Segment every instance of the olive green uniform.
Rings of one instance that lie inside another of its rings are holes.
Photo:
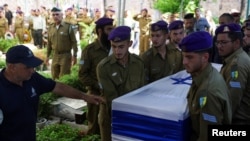
[[[5,38],[5,34],[8,28],[8,20],[6,18],[2,17],[0,19],[0,38]]]
[[[191,141],[207,141],[208,135],[207,131],[208,125],[212,125],[231,124],[232,111],[231,106],[231,101],[229,97],[229,91],[225,82],[223,78],[218,71],[210,64],[197,76],[192,76],[193,82],[188,93],[188,105],[191,119],[192,123],[192,137]]]
[[[139,22],[140,35],[139,50],[139,54],[142,54],[143,53],[150,48],[149,33],[149,24],[150,24],[152,20],[151,17],[147,16],[148,17],[138,17],[138,15],[136,15],[132,18],[135,20]]]
[[[21,17],[16,17],[15,20],[14,28],[14,32],[18,38],[20,44],[24,43],[24,29],[25,31],[24,26],[24,19]]]
[[[99,123],[101,131],[102,141],[111,141],[111,108],[112,100],[125,94],[131,91],[143,86],[145,83],[145,79],[144,66],[143,62],[137,55],[131,54],[129,56],[129,60],[127,66],[123,66],[118,63],[115,58],[114,55],[112,55],[104,59],[98,64],[97,69],[97,75],[102,91],[101,95],[105,98],[106,102],[105,104],[101,104],[100,106],[99,117]]]
[[[143,53],[141,57],[144,62],[146,69],[146,76],[149,83],[153,82],[166,76],[168,76],[178,72],[184,69],[182,62],[182,57],[181,52],[177,49],[173,47],[169,46],[169,48],[167,45],[165,46],[166,50],[165,59],[160,55],[154,47],[149,49],[144,53]]]
[[[98,63],[104,58],[108,56],[109,50],[102,47],[98,40],[94,40],[96,41],[92,43],[87,46],[86,47],[82,52],[80,63],[79,74],[79,79],[83,85],[84,86],[86,86],[87,92],[87,94],[91,94],[100,95],[100,91],[98,82],[96,74],[96,68]],[[99,106],[97,105],[87,103],[88,110],[87,115],[88,125],[88,129],[87,134],[100,134],[100,131],[98,121]]]
[[[225,58],[221,71],[222,76],[223,76],[227,84],[231,94],[232,103],[233,117],[233,122],[237,123],[246,124],[250,124],[250,72],[250,59],[248,55],[244,52],[242,48],[240,48],[232,54],[226,58]]]
[[[77,47],[77,41],[73,30],[70,24],[62,22],[59,26],[59,28],[57,29],[55,24],[53,24],[49,27],[48,32],[48,40],[47,53],[47,57],[49,58],[52,51],[53,51],[52,65],[51,68],[52,78],[55,79],[59,78],[60,77],[65,74],[70,74],[71,66],[71,60],[72,58],[71,51],[73,48],[73,56],[76,57],[77,55],[78,48]]]

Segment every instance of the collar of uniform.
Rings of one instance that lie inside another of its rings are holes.
[[[102,46],[99,40],[97,39],[96,38],[94,42],[95,46],[94,44],[94,49],[97,50],[101,48],[102,48]]]
[[[158,54],[159,54],[156,48],[152,47],[153,53],[154,56]],[[174,47],[169,47],[166,45],[165,44],[166,52],[167,54],[168,50],[173,48]]]
[[[204,77],[205,79],[208,78],[208,74],[210,73],[212,69],[212,65],[209,63],[201,73],[196,76],[192,76],[194,77],[192,78],[194,82],[196,85],[196,86],[200,86],[200,84],[204,81]]]
[[[134,57],[130,57],[133,55],[130,53],[129,52],[128,60],[128,64],[132,64],[130,63],[136,62],[136,61]],[[115,57],[113,53],[111,56],[111,59],[110,64],[118,63],[118,62]]]
[[[233,58],[236,58],[234,57],[243,52],[243,50],[244,49],[240,48],[234,52],[229,56],[224,59],[224,60],[226,64],[230,64],[230,62],[231,62]]]

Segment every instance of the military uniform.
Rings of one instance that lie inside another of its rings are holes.
[[[52,51],[53,51],[52,64],[51,68],[52,76],[53,79],[56,79],[60,77],[65,74],[70,74],[71,66],[71,60],[72,58],[71,51],[73,48],[73,56],[76,57],[77,57],[77,53],[78,49],[77,46],[77,42],[73,29],[70,24],[62,22],[59,26],[58,30],[55,24],[53,24],[51,25],[48,30],[48,39],[47,54],[47,58],[49,58]]]
[[[25,31],[24,26],[24,21],[23,17],[16,17],[15,20],[14,28],[14,32],[18,38],[20,44],[24,43],[24,29]]]
[[[118,64],[113,55],[106,58],[102,61],[100,63],[97,68],[97,74],[99,77],[98,79],[101,84],[102,89],[103,87],[102,95],[106,100],[105,104],[100,105],[99,119],[99,123],[102,128],[101,127],[102,141],[111,141],[111,108],[112,100],[123,95],[144,85],[145,83],[144,65],[142,61],[138,56],[131,54],[130,54],[129,58],[129,62],[128,66],[124,67],[119,64]]]
[[[96,69],[97,65],[103,58],[107,57],[109,53],[109,49],[106,48],[101,45],[101,40],[100,42],[99,38],[92,43],[86,46],[86,47],[82,52],[80,63],[79,74],[79,79],[83,85],[84,86],[86,86],[87,91],[87,95],[88,94],[100,95],[100,90],[96,74]],[[90,104],[88,102],[87,106],[88,110],[87,112],[88,128],[87,134],[89,135],[94,134],[100,134],[100,131],[98,121],[99,105]],[[96,26],[98,29],[110,25],[112,25],[113,21],[114,20],[106,18],[102,18],[95,22]]]
[[[86,86],[87,92],[87,94],[91,94],[100,95],[100,91],[97,79],[96,72],[96,67],[99,62],[104,58],[108,56],[109,50],[103,48],[97,39],[96,41],[89,45],[83,50],[80,62],[79,74],[79,78],[83,85]],[[91,104],[87,104],[88,110],[87,115],[88,125],[88,129],[87,134],[100,134],[98,122],[98,118],[99,106],[97,105]]]
[[[249,104],[250,102],[250,59],[248,55],[244,52],[242,48],[240,48],[232,54],[226,58],[225,59],[223,64],[224,64],[221,70],[221,73],[227,83],[229,89],[231,93],[232,103],[233,116],[233,120],[246,120],[250,126],[250,110],[245,110],[250,108]]]
[[[176,48],[172,47],[167,47],[166,45],[166,52],[165,59],[162,58],[155,48],[151,48],[148,50],[143,54],[142,53],[142,58],[145,64],[146,70],[146,74],[148,81],[148,82],[152,82],[164,77],[165,77],[178,72],[184,69],[183,65],[182,64],[182,56],[180,51]]]
[[[8,28],[8,21],[5,17],[1,17],[0,20],[0,38],[5,38],[5,34]]]
[[[187,97],[188,101],[188,105],[191,121],[192,130],[191,133],[191,141],[208,141],[208,125],[216,125],[231,124],[232,116],[232,111],[231,104],[230,93],[225,82],[223,78],[218,71],[214,68],[212,66],[207,58],[207,65],[203,67],[201,66],[198,71],[192,72],[191,76],[192,78],[192,84],[189,90]],[[190,52],[195,53],[206,52],[208,53],[212,46],[212,39],[211,35],[207,32],[203,31],[198,31],[200,32],[195,32],[186,37],[181,41],[180,46],[183,52]],[[190,66],[194,65],[191,61]],[[187,56],[188,59],[188,53]]]
[[[116,59],[114,54],[111,55],[105,58],[98,64],[97,69],[97,74],[98,82],[100,83],[101,95],[106,101],[106,103],[100,105],[99,117],[98,118],[101,134],[101,141],[111,141],[111,129],[112,131],[111,123],[112,123],[111,119],[112,113],[111,115],[112,100],[118,97],[122,96],[131,91],[143,86],[145,82],[144,64],[140,57],[134,54],[130,54],[127,49],[127,55],[128,59],[124,66],[120,63],[121,61]],[[124,26],[119,26],[113,30],[109,35],[109,40],[111,40],[111,43],[129,40],[131,31],[130,27]],[[128,49],[128,46],[125,47]],[[123,53],[125,53],[124,51],[123,49]]]
[[[228,54],[224,54],[223,59],[223,64],[222,68],[220,72],[224,78],[230,91],[231,95],[230,94],[232,101],[232,114],[233,112],[232,120],[232,124],[237,124],[250,125],[250,91],[250,59],[246,52],[240,47],[240,43],[239,42],[238,47],[239,48],[233,47],[236,49],[232,50],[230,47],[231,52],[228,52]],[[233,23],[231,24],[225,24],[218,27],[215,32],[217,39],[220,34],[225,34],[231,39],[233,43],[237,41],[240,42],[240,40],[242,40],[242,35],[241,26],[237,24]],[[235,38],[230,38],[229,33],[234,37]],[[224,46],[225,49],[229,46]],[[217,42],[217,46],[219,47],[219,45]]]
[[[140,16],[136,15],[132,18],[135,20],[139,22],[140,36],[139,50],[139,54],[142,54],[143,53],[150,48],[149,33],[149,24],[150,24],[152,20],[150,16],[142,17],[138,17]]]

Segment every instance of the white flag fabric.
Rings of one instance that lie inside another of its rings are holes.
[[[192,81],[190,74],[184,70],[175,74],[161,79],[152,83],[113,100],[112,103],[112,140],[116,141],[128,140],[128,138],[134,138],[131,140],[149,140],[160,141],[164,140],[169,141],[186,141],[190,131],[188,105],[186,97]],[[219,64],[212,64],[219,72],[221,65]]]

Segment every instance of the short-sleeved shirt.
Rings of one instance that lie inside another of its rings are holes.
[[[250,104],[249,106],[250,100],[250,58],[246,52],[241,48],[237,50],[232,54],[226,58],[224,60],[223,67],[222,65],[221,73],[225,80],[227,84],[231,94],[232,103],[233,115],[233,119],[247,120],[250,121]]]
[[[23,82],[23,86],[15,85],[17,84],[12,83],[5,78],[4,74],[5,68],[0,73],[0,109],[2,110],[4,118],[2,123],[0,126],[0,141],[35,141],[36,135],[36,125],[38,105],[39,101],[39,97],[41,94],[49,92],[53,90],[56,84],[53,80],[45,78],[36,72],[32,76],[29,80]]]
[[[232,119],[231,101],[229,91],[225,82],[223,78],[218,71],[210,64],[197,76],[192,76],[192,81],[193,79],[192,85],[188,93],[188,104],[192,125],[192,136],[193,140],[200,141],[207,141],[207,129],[209,124],[218,124],[216,125],[224,124],[230,124]]]
[[[66,53],[67,52],[71,53],[72,48],[73,50],[73,55],[76,56],[78,50],[76,37],[74,32],[73,29],[72,25],[64,22],[62,22],[57,29],[57,27],[55,24],[51,24],[49,27],[48,32],[48,40],[47,53],[47,57],[49,57],[52,50],[56,53],[57,52],[62,52]]]
[[[182,57],[181,52],[176,48],[171,46],[167,46],[166,44],[166,52],[165,59],[162,58],[155,48],[151,48],[144,53],[143,53],[141,57],[144,62],[146,69],[146,76],[149,83],[160,79],[166,76],[168,76],[178,72],[185,69],[184,68],[182,62]]]

